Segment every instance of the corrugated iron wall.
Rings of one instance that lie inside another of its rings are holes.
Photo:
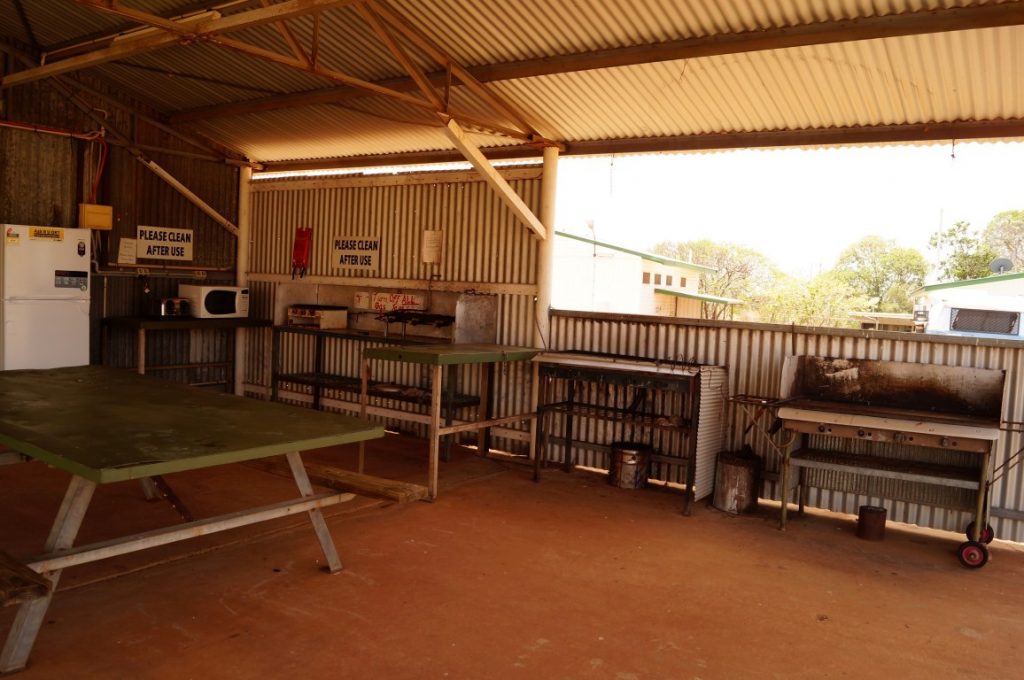
[[[76,226],[79,189],[79,154],[86,143],[75,139],[40,134],[0,127],[0,222],[6,223],[66,227]],[[83,116],[66,100],[44,85],[36,83],[3,94],[0,116],[9,120],[61,127],[69,127],[84,132]]]
[[[0,222],[68,227],[77,227],[78,203],[86,201],[99,153],[93,142],[0,127]],[[228,270],[207,273],[210,281],[229,282],[234,279],[235,238],[138,161],[124,147],[111,145],[97,201],[114,206],[114,230],[97,235],[99,266],[111,270],[121,236],[134,237],[137,225],[189,228],[194,229],[194,267]],[[104,361],[116,366],[132,366],[135,362],[135,336],[124,332],[111,333],[104,348],[100,326],[101,317],[146,315],[155,311],[161,297],[176,296],[178,283],[194,281],[188,272],[171,278],[156,275],[144,278],[125,270],[114,275],[93,276],[92,295],[93,325],[91,343],[93,364]],[[99,125],[46,83],[35,83],[4,92],[3,118],[79,132],[97,131]],[[147,154],[230,220],[237,220],[238,168],[223,164],[154,151]],[[225,334],[151,333],[146,347],[150,364],[179,365],[202,361],[227,362],[228,345]],[[110,127],[131,135],[140,144],[189,153],[197,150],[126,110],[81,94]],[[162,374],[180,381],[209,382],[226,376],[223,367],[204,372],[175,371]],[[116,99],[117,95],[98,82],[90,85]]]
[[[253,183],[252,236],[250,278],[253,316],[271,319],[277,286],[289,280],[293,237],[296,227],[313,227],[312,259],[306,281],[425,292],[429,285],[497,293],[499,300],[499,343],[530,346],[534,327],[533,303],[537,249],[535,240],[476,174],[459,172],[412,175]],[[332,239],[344,235],[370,235],[381,240],[380,270],[368,273],[331,268]],[[497,371],[495,415],[522,413],[529,409],[528,367],[513,365]],[[253,394],[269,388],[270,331],[250,333],[246,379]],[[324,348],[326,369],[339,375],[358,376],[361,351],[366,342],[334,339]],[[507,175],[514,189],[535,212],[540,208],[540,170],[508,170]],[[421,368],[376,362],[374,379],[427,387],[429,378]],[[282,346],[282,363],[285,368],[311,370],[313,345],[308,339],[290,337]],[[422,231],[439,228],[444,232],[442,263],[434,268],[420,262]],[[478,394],[479,373],[477,368],[462,368],[459,380],[461,393]],[[391,418],[383,418],[388,427],[425,434],[425,427]],[[389,400],[374,400],[372,405],[397,410],[422,412],[422,408]],[[498,448],[522,450],[522,441],[497,441]],[[327,398],[353,402],[355,395],[327,391]],[[294,395],[304,392],[300,386],[284,386]],[[328,402],[327,408],[341,408],[337,402]]]
[[[778,396],[783,360],[788,355],[808,355],[907,362],[1006,370],[1006,386],[1002,417],[1004,421],[1024,421],[1024,385],[1020,381],[1024,367],[1024,347],[1012,342],[888,332],[827,329],[555,311],[552,321],[552,347],[561,350],[586,350],[727,366],[730,395]],[[952,531],[962,531],[972,516],[960,508],[969,507],[971,494],[959,490],[891,480],[869,480],[855,474],[812,472],[809,505],[854,514],[859,506],[867,503],[887,506],[889,519]],[[992,489],[993,523],[998,538],[1024,541],[1024,465],[1013,470]],[[765,471],[777,474],[780,462],[767,441],[755,430],[744,440],[745,418],[731,405],[726,420],[726,447],[733,450],[748,442],[765,460]],[[997,466],[1024,447],[1021,433],[1004,432],[994,452]],[[853,452],[880,445],[839,439],[818,442],[812,439],[812,445]],[[872,448],[873,452],[894,457],[919,458],[923,452],[915,446],[884,445],[884,449]],[[964,453],[931,451],[925,454],[941,463],[965,464]],[[773,477],[762,492],[768,497],[779,499],[777,483]]]

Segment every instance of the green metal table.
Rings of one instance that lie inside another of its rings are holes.
[[[432,345],[369,347],[363,351],[363,365],[361,375],[361,415],[365,417],[368,403],[368,388],[371,375],[370,360],[380,360],[420,364],[432,367],[429,430],[428,494],[431,499],[437,498],[439,456],[442,437],[463,432],[477,431],[480,450],[485,451],[490,427],[535,419],[534,412],[496,418],[491,417],[490,387],[493,380],[493,366],[499,363],[518,361],[529,361],[541,350],[532,348],[488,344],[438,344]],[[486,364],[487,368],[480,373],[480,401],[477,421],[453,425],[451,411],[447,415],[445,425],[441,426],[443,368],[449,368],[447,387],[450,402],[455,389],[455,370],[459,365]],[[361,473],[364,457],[361,445],[359,464]]]
[[[140,376],[124,370],[98,367],[0,372],[0,443],[14,451],[69,472],[71,481],[42,553],[26,562],[30,568],[47,576],[53,585],[48,596],[21,605],[0,656],[0,674],[24,668],[63,568],[307,511],[331,572],[341,570],[341,563],[320,508],[351,500],[352,494],[314,494],[299,451],[383,437],[384,429],[359,418],[319,412],[221,394]],[[284,454],[302,498],[90,545],[71,548],[97,484],[144,478]]]

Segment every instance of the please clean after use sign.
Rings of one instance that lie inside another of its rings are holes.
[[[146,226],[137,226],[136,253],[137,258],[184,261],[191,261],[193,257],[193,230]]]
[[[372,236],[341,236],[333,239],[333,260],[334,268],[341,268],[367,270],[377,270],[379,262],[380,239]]]

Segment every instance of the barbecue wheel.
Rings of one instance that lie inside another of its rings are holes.
[[[978,541],[984,544],[990,544],[994,538],[994,530],[990,524],[986,524],[985,528],[981,533]],[[973,534],[975,526],[975,522],[973,521],[968,524],[965,533],[968,540],[973,540]]]
[[[973,541],[968,541],[961,544],[958,549],[957,553],[960,563],[965,567],[973,569],[977,569],[983,567],[987,562],[989,558],[989,553],[987,548],[984,544]]]

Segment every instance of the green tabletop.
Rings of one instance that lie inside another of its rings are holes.
[[[384,436],[384,430],[361,419],[217,393],[139,375],[118,368],[78,367],[42,370],[0,371],[0,444],[92,481],[104,483],[183,471],[333,445],[351,443]]]
[[[370,359],[380,359],[432,365],[455,365],[489,363],[509,361],[528,361],[541,351],[540,349],[492,344],[439,344],[435,345],[373,347],[364,349],[363,356]]]

